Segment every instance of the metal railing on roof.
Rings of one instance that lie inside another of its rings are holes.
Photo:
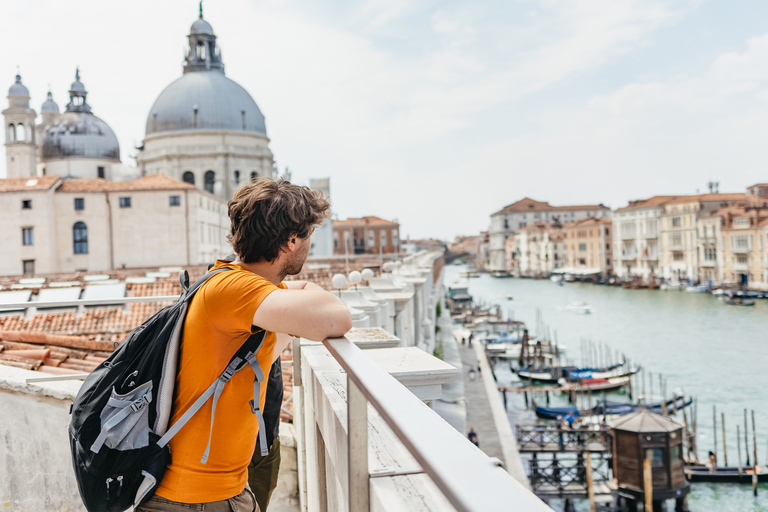
[[[347,373],[348,469],[349,511],[368,511],[370,495],[369,480],[372,476],[368,466],[368,434],[367,403],[371,404],[451,504],[458,512],[480,512],[517,510],[522,511],[552,511],[549,507],[521,484],[515,480],[493,459],[480,452],[422,401],[372,360],[358,347],[346,338],[324,339],[323,344]],[[298,365],[300,344],[294,343],[294,364]],[[294,385],[301,385],[300,380],[296,382],[300,369],[294,373]],[[417,470],[407,474],[422,472]]]
[[[122,297],[99,299],[81,299],[66,301],[30,301],[14,303],[0,303],[0,313],[11,311],[26,310],[32,308],[57,308],[95,306],[126,305],[131,303],[148,302],[174,302],[179,299],[179,295],[170,295],[168,296],[132,297]]]

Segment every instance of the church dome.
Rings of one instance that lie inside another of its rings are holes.
[[[209,23],[203,19],[201,6],[200,17],[192,24],[188,38],[189,42],[189,49],[185,60],[182,77],[173,82],[162,91],[151,108],[146,125],[146,135],[161,132],[188,130],[231,130],[251,132],[266,135],[265,120],[258,106],[248,92],[234,81],[226,77],[220,49],[216,43],[216,37]]]
[[[106,123],[91,112],[91,106],[86,102],[87,92],[79,78],[79,69],[76,73],[76,80],[72,85],[70,92],[70,103],[67,104],[65,113],[58,117],[54,123],[46,129],[43,137],[42,156],[43,160],[62,158],[93,158],[119,161],[120,156],[118,140],[111,128]]]
[[[197,34],[214,35],[212,27],[206,20],[200,18],[194,22],[191,27],[190,34]]]
[[[111,128],[102,120],[91,113],[66,111],[46,130],[43,138],[42,157],[45,160],[61,158],[94,158],[119,161],[120,154],[118,140]]]
[[[188,72],[170,84],[159,96],[151,108],[147,121],[146,135],[159,132],[185,130],[234,130],[254,132],[266,135],[265,119],[256,103],[245,89],[218,70]]]
[[[47,94],[47,98],[45,102],[41,105],[41,113],[54,113],[59,114],[59,109],[58,104],[54,102],[52,97],[52,93],[49,91]]]
[[[15,82],[9,89],[8,96],[14,96],[29,97],[29,91],[26,86],[22,84],[20,75],[18,73],[15,78]]]

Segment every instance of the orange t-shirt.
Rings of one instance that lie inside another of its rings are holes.
[[[170,441],[172,460],[157,491],[160,496],[173,501],[185,503],[204,503],[228,499],[241,493],[247,482],[249,464],[257,442],[258,426],[257,416],[252,413],[248,402],[253,398],[253,372],[247,364],[226,385],[218,401],[211,439],[210,455],[206,465],[200,462],[209,439],[211,423],[212,397]],[[170,427],[220,375],[236,352],[251,334],[259,330],[251,324],[254,314],[264,298],[278,288],[264,278],[230,262],[218,260],[212,269],[229,268],[233,270],[213,275],[197,292],[190,304],[185,323]],[[256,357],[266,378],[270,373],[276,339],[275,333],[268,332]],[[266,383],[260,385],[260,409],[264,407]],[[283,282],[279,288],[287,288]]]

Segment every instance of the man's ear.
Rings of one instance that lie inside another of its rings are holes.
[[[297,237],[296,235],[292,235],[287,241],[283,247],[283,251],[287,253],[290,253],[294,251],[297,247]]]

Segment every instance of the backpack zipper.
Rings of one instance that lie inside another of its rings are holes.
[[[120,475],[115,478],[109,477],[106,480],[107,501],[109,501],[111,497],[111,485],[116,479],[118,486],[115,498],[119,498],[121,494],[123,482],[123,477],[124,476]]]

